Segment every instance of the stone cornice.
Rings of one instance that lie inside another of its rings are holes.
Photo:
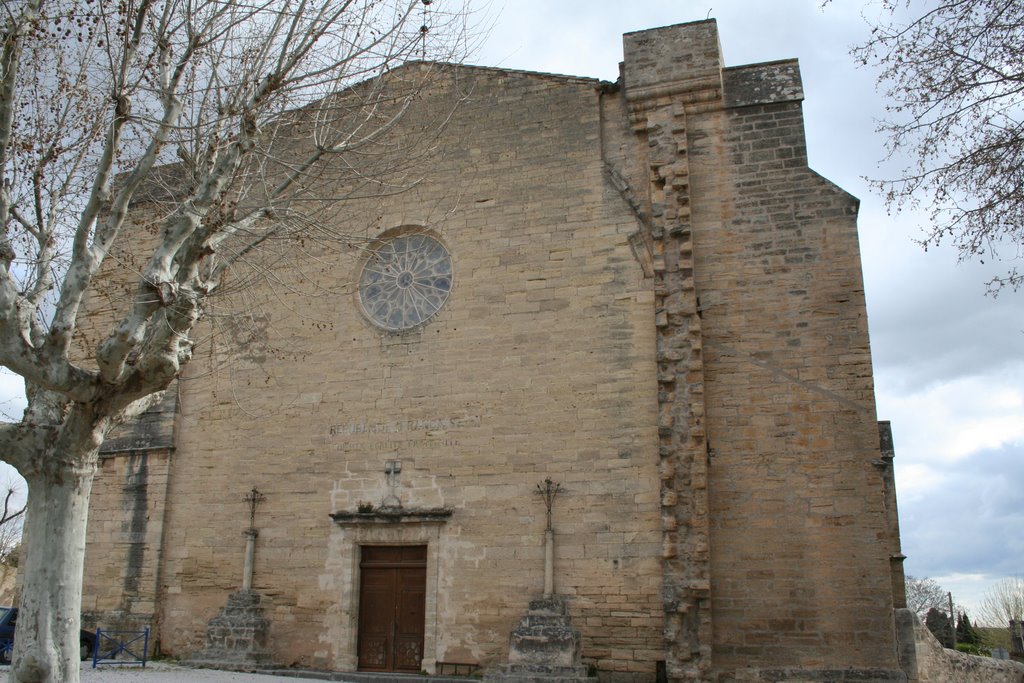
[[[338,524],[344,526],[349,526],[383,524],[416,524],[445,524],[454,512],[452,508],[408,508],[382,507],[367,512],[351,511],[338,511],[330,514],[331,518]]]

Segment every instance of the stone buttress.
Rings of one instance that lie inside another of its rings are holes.
[[[872,464],[879,456],[856,226],[856,200],[808,169],[800,106],[803,93],[795,60],[724,69],[716,23],[711,20],[625,34],[621,82],[604,87],[602,152],[608,181],[637,216],[639,228],[629,243],[654,289],[662,527],[663,596],[666,675],[671,681],[902,680],[894,657],[888,548],[876,539],[886,533],[884,484]],[[788,473],[779,485],[776,472]]]
[[[640,154],[606,154],[611,182],[638,215],[641,228],[630,241],[647,275],[654,278],[658,407],[658,453],[661,484],[663,589],[666,673],[671,680],[706,680],[711,668],[711,624],[707,473],[708,446],[706,437],[702,334],[694,276],[694,249],[690,218],[690,178],[686,117],[692,112],[722,106],[721,62],[715,23],[707,23],[625,35],[623,80],[625,126]],[[620,151],[630,143],[622,141]]]

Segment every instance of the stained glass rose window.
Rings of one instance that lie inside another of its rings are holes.
[[[452,267],[450,255],[442,244],[428,235],[414,234],[396,237],[377,245],[365,262],[359,277],[359,299],[364,312],[373,323],[389,331],[400,331],[413,328],[424,323],[439,311],[446,301],[452,288]]]

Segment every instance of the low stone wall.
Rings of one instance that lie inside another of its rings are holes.
[[[944,648],[934,637],[910,609],[896,609],[897,638],[901,666],[907,674],[909,683],[1024,683],[1024,664],[1010,661],[970,655]]]
[[[902,671],[886,669],[868,669],[860,668],[838,669],[816,669],[795,668],[765,669],[749,669],[724,673],[713,679],[716,683],[906,683],[907,680]]]

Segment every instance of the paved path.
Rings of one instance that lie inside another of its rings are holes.
[[[82,683],[161,683],[298,683],[307,682],[315,679],[263,675],[201,669],[190,669],[160,662],[148,663],[145,668],[137,666],[118,666],[102,665],[94,670],[90,662],[82,664],[81,677]],[[0,680],[5,680],[8,666],[1,666],[0,671]]]

